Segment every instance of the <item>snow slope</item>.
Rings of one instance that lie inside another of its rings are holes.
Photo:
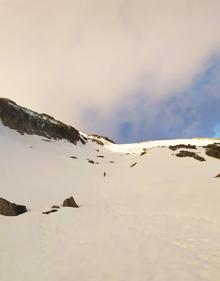
[[[220,171],[220,160],[206,156],[202,147],[198,148],[198,154],[206,158],[206,162],[201,162],[191,158],[179,158],[166,146],[184,142],[181,140],[125,145],[108,144],[101,146],[91,141],[84,145],[80,143],[76,145],[62,141],[45,141],[44,137],[21,135],[1,125],[0,126],[0,165],[1,177],[0,196],[18,204],[25,204],[30,211],[17,217],[0,217],[0,281],[74,281],[220,281],[220,179],[214,178]],[[42,211],[50,210],[52,205],[61,205],[64,199],[72,195],[80,206],[80,209],[60,208],[58,212],[43,216]],[[185,140],[186,143],[203,145],[217,140]],[[139,153],[146,147],[148,152],[141,157]],[[89,163],[87,159],[92,160],[100,164]],[[136,166],[130,166],[137,162]]]

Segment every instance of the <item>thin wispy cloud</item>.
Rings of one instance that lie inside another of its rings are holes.
[[[0,85],[1,95],[11,98],[20,103],[36,110],[47,112],[85,131],[106,133],[115,139],[120,139],[121,133],[120,129],[127,130],[129,135],[133,134],[132,139],[139,139],[148,134],[139,131],[145,110],[151,112],[146,122],[154,122],[161,104],[170,99],[184,93],[202,73],[206,72],[209,67],[210,58],[219,53],[220,47],[220,19],[219,15],[220,1],[173,1],[137,1],[132,0],[122,1],[117,0],[105,1],[48,0],[40,1],[15,0],[7,1],[2,0],[0,4],[0,56],[1,60],[0,69]],[[216,82],[214,88],[211,84],[206,84],[206,94],[218,95],[218,86]],[[130,118],[124,117],[125,110]],[[220,76],[216,73],[216,80]],[[137,106],[140,99],[141,105]],[[111,118],[114,113],[116,118]],[[132,119],[132,123],[127,119]]]

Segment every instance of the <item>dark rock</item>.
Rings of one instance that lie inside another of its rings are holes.
[[[170,149],[174,151],[178,149],[184,148],[187,149],[197,149],[195,145],[189,145],[191,144],[186,145],[184,144],[181,144],[177,145],[169,146],[169,150]]]
[[[78,159],[78,158],[74,156],[70,156],[70,158],[74,159]]]
[[[18,105],[12,101],[8,99],[0,98],[0,120],[2,121],[3,125],[15,130],[21,134],[37,135],[45,137],[50,139],[63,140],[61,139],[67,140],[72,143],[76,144],[78,140],[85,144],[85,138],[74,128],[54,119],[54,118],[48,115],[44,114],[39,114],[33,111],[27,109]]]
[[[137,166],[137,162],[134,163],[130,166],[131,168],[135,166],[136,164]]]
[[[95,142],[100,145],[103,146],[104,146],[104,142],[106,141],[114,144],[115,142],[106,137],[97,135],[98,134],[91,134],[93,135],[89,135],[88,138],[94,142]]]
[[[210,156],[211,157],[218,159],[220,159],[220,151],[212,150],[211,151],[210,149],[206,151],[206,155]]]
[[[0,198],[0,214],[6,216],[16,216],[21,214],[27,212],[27,210],[26,206],[22,205],[18,205],[14,203],[12,203],[2,198]]]
[[[99,158],[104,158],[104,156],[100,155],[96,156]]]
[[[43,214],[47,214],[47,215],[51,213],[57,212],[59,210],[56,209],[55,209],[41,213]]]
[[[96,163],[92,160],[88,160],[89,163],[94,164]]]
[[[206,150],[206,155],[207,155],[214,158],[219,159],[220,159],[220,144],[218,143],[213,143],[215,144],[211,144],[204,147]]]
[[[142,156],[146,154],[148,152],[144,151],[142,152],[141,152],[140,156]]]
[[[104,172],[104,177],[106,177],[106,172]]]
[[[114,163],[114,161],[109,161],[109,163]]]
[[[56,205],[54,205],[50,208],[55,209],[59,209],[60,207]]]
[[[198,155],[194,152],[181,150],[180,152],[175,155],[178,157],[190,157],[195,159],[199,161],[206,161],[205,158],[202,157]]]
[[[66,199],[65,199],[63,203],[63,207],[68,207],[79,208],[79,207],[76,203],[73,197],[71,197]]]

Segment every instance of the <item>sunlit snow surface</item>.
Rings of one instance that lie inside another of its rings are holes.
[[[29,210],[26,214],[15,217],[0,216],[0,281],[75,281],[220,281],[220,179],[214,178],[220,171],[220,160],[206,156],[202,146],[219,140],[200,139],[148,142],[139,144],[123,145],[106,144],[106,148],[90,142],[85,145],[79,143],[75,146],[67,142],[57,141],[47,142],[44,138],[35,136],[22,136],[0,125],[0,169],[1,173],[0,196],[18,204],[25,204]],[[200,145],[196,152],[205,158],[205,163],[191,158],[178,158],[167,146],[178,143],[193,144]],[[64,199],[72,195],[80,206],[80,209],[60,208],[58,212],[43,216],[42,211],[50,210],[52,205],[61,205]],[[145,147],[148,153],[140,157],[140,153]],[[87,161],[92,160],[100,164],[92,164]],[[138,162],[132,169],[131,164]]]

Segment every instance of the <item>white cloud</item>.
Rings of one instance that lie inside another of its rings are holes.
[[[138,0],[111,0],[107,1],[99,0],[86,0],[82,1],[70,0],[46,0],[42,1],[16,0],[0,0],[0,86],[1,96],[9,97],[20,103],[41,111],[45,111],[80,128],[85,129],[95,127],[81,119],[82,110],[89,107],[96,109],[99,120],[95,118],[89,122],[99,125],[111,114],[112,110],[139,89],[146,95],[158,101],[189,85],[195,76],[204,70],[208,58],[220,49],[220,1],[210,0],[160,0],[156,1]],[[112,130],[117,126],[115,121]],[[132,114],[139,116],[137,112]]]

